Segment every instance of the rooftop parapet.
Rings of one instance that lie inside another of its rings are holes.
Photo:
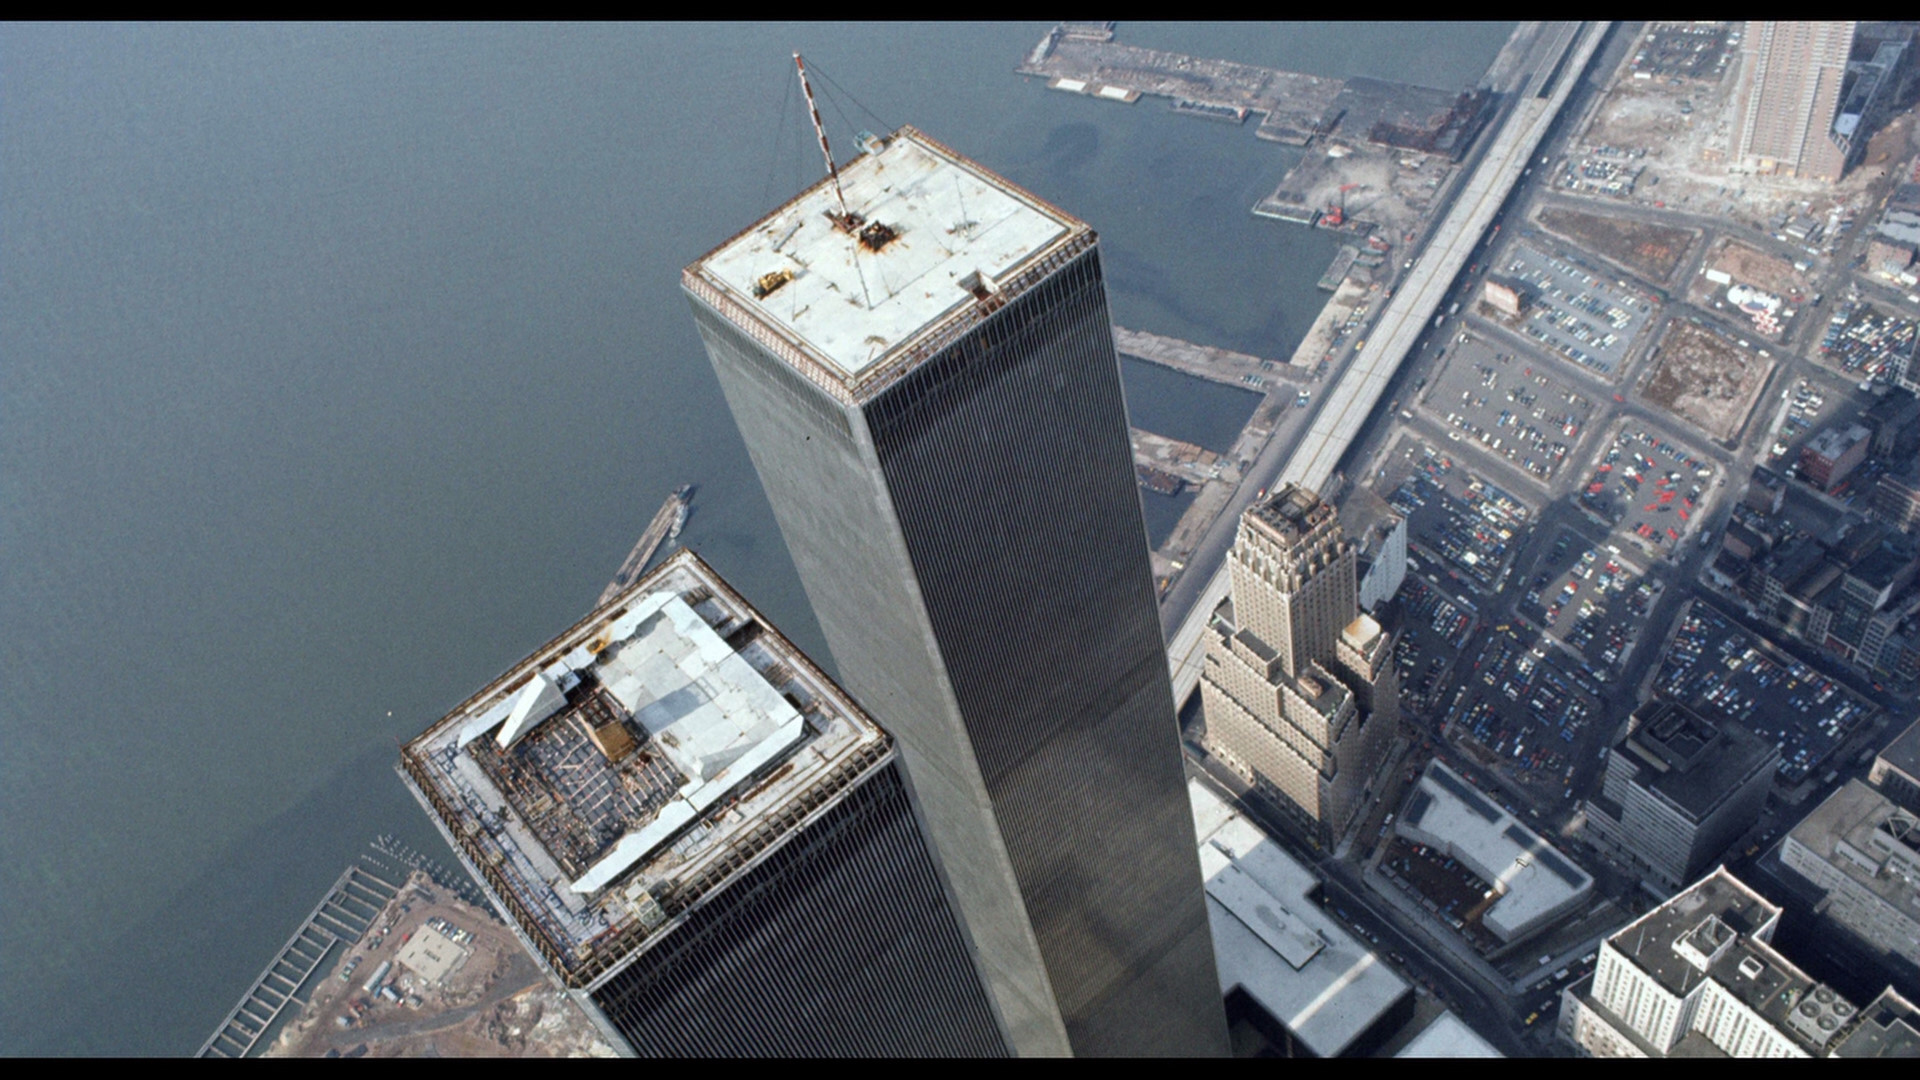
[[[499,678],[403,748],[402,770],[441,828],[539,953],[569,985],[583,986],[642,947],[651,936],[889,758],[892,741],[856,705],[692,553],[682,550]]]
[[[888,138],[867,140],[867,151],[839,171],[850,217],[843,223],[831,182],[818,183],[685,268],[682,285],[816,385],[843,403],[864,402],[1095,242],[1092,231],[1082,223],[909,126]]]

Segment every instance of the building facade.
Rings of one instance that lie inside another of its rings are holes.
[[[1226,1044],[1174,710],[1096,238],[1090,228],[908,127],[688,267],[682,280],[711,360],[846,687],[866,706],[886,715],[1002,1023],[1019,1053],[1217,1054]]]
[[[1840,1057],[1911,1057],[1920,1050],[1913,1006],[1889,987],[1865,1011],[1828,986],[1816,982],[1769,944],[1782,912],[1721,867],[1608,938],[1599,949],[1595,970],[1563,991],[1559,1034],[1587,1056],[1637,1058],[1698,1057],[1773,1058]]]
[[[1243,513],[1230,561],[1234,616],[1214,623],[1201,680],[1208,752],[1285,808],[1295,812],[1323,842],[1335,842],[1363,806],[1368,784],[1390,747],[1399,716],[1397,674],[1392,661],[1392,636],[1359,611],[1354,549],[1344,535],[1335,508],[1307,489],[1292,484]]]
[[[1669,891],[1697,877],[1758,819],[1779,760],[1779,750],[1737,724],[1714,724],[1678,703],[1658,701],[1643,705],[1630,721],[1628,733],[1609,749],[1601,794],[1585,804],[1587,827],[1595,840],[1645,868],[1647,881]]]
[[[1735,96],[1734,162],[1739,167],[1764,174],[1779,173],[1810,179],[1838,180],[1846,168],[1847,150],[1834,130],[1855,29],[1853,22],[1748,22],[1744,31],[1741,82]]]
[[[1781,850],[1781,861],[1825,892],[1821,913],[1874,947],[1920,966],[1920,824],[1915,815],[1860,781],[1854,779],[1828,798],[1789,833]]]
[[[531,954],[620,1050],[644,1056],[1000,1056],[1011,1049],[914,809],[893,740],[706,565],[682,550],[479,692],[402,749],[401,776]]]

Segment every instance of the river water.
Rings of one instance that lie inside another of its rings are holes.
[[[1255,140],[1252,131],[1173,115],[1155,98],[1130,107],[1050,91],[1011,72],[1046,26],[747,26],[602,27],[11,26],[0,46],[0,1052],[191,1053],[344,864],[379,831],[444,851],[391,770],[397,745],[584,611],[674,485],[701,486],[684,537],[803,647],[825,661],[825,649],[676,286],[679,269],[817,175],[819,161],[792,97],[789,52],[797,47],[832,78],[826,120],[844,153],[855,128],[914,124],[1089,221],[1101,232],[1116,322],[1265,356],[1286,356],[1326,296],[1312,287],[1334,251],[1332,238],[1248,216],[1297,153]],[[1476,80],[1507,36],[1507,25],[1126,26],[1121,40],[1327,75],[1367,74],[1455,88]],[[1220,422],[1198,395],[1170,421],[1203,431]]]

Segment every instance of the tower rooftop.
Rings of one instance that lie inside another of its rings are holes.
[[[1263,524],[1285,544],[1292,545],[1306,538],[1317,528],[1335,517],[1335,508],[1311,489],[1289,482],[1266,500],[1255,505],[1248,512],[1249,516]]]
[[[839,171],[847,208],[856,220],[851,231],[835,220],[840,208],[832,182],[826,178],[689,266],[682,277],[688,290],[722,310],[812,380],[847,401],[882,384],[934,350],[915,351],[915,346],[946,341],[940,331],[955,323],[971,326],[982,307],[991,311],[1039,278],[1022,271],[1056,265],[1048,256],[1075,253],[1093,237],[1087,226],[908,126],[887,139],[869,138],[864,153]]]
[[[538,953],[577,986],[636,950],[658,929],[786,834],[885,755],[892,742],[845,695],[692,553],[682,550],[469,699],[403,748],[402,769],[452,843],[465,855]]]

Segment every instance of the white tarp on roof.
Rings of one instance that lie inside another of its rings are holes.
[[[510,747],[534,727],[565,705],[565,696],[557,683],[544,672],[535,675],[516,697],[511,711],[496,738],[499,745],[504,748]]]
[[[609,693],[628,711],[687,780],[674,799],[645,827],[620,839],[609,852],[570,887],[577,893],[597,892],[658,847],[748,777],[783,754],[804,736],[805,724],[797,709],[677,595],[655,594],[636,611],[652,609],[630,629],[628,639],[603,651],[598,672]]]

